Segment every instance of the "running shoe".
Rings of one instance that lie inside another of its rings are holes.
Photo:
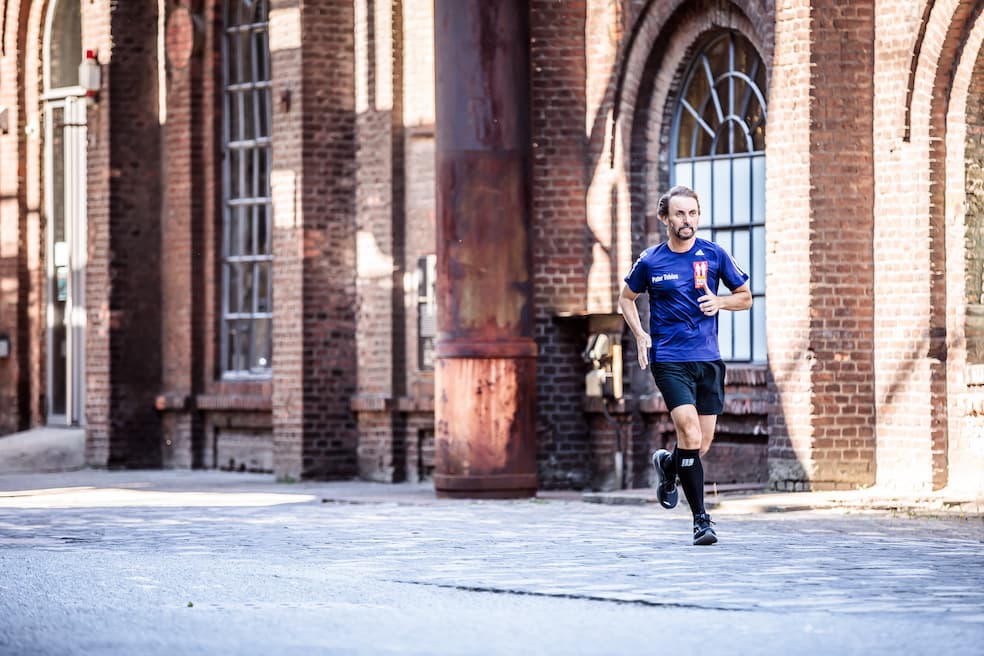
[[[672,456],[666,449],[660,449],[653,453],[652,459],[652,463],[658,478],[656,489],[658,501],[663,508],[670,509],[674,508],[678,502],[678,490],[676,484],[676,476],[667,474],[666,461]]]
[[[707,512],[694,516],[694,532],[693,545],[709,545],[714,544],[717,540],[716,532],[712,527],[713,522]]]

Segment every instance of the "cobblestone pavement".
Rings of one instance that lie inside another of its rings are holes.
[[[68,489],[0,492],[0,654],[115,653],[389,653],[659,653],[670,646],[686,654],[706,639],[721,653],[984,653],[984,523],[979,519],[922,519],[876,513],[803,512],[715,517],[721,542],[713,547],[691,547],[689,518],[683,508],[668,512],[649,506],[602,506],[565,500],[332,503],[311,486],[269,486],[252,490],[143,489],[135,484],[124,489],[90,486]]]

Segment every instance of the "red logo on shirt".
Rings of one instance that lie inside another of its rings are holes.
[[[695,288],[703,288],[707,283],[708,261],[694,261],[693,264]]]

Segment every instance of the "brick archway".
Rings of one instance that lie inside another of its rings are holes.
[[[734,30],[749,39],[766,65],[767,81],[771,78],[775,26],[771,3],[749,0],[731,2],[719,0],[702,0],[698,2],[649,3],[641,13],[633,29],[633,35],[622,58],[615,96],[615,138],[620,140],[625,160],[622,164],[629,180],[633,251],[638,252],[644,245],[648,233],[647,216],[652,215],[659,192],[669,181],[666,154],[672,117],[673,93],[680,87],[687,63],[704,35],[715,30]]]
[[[774,41],[775,18],[771,2],[700,0],[696,2],[648,3],[641,11],[622,56],[615,94],[612,167],[622,171],[627,182],[632,254],[637,254],[656,240],[660,228],[655,209],[661,191],[666,189],[670,181],[669,155],[674,109],[690,63],[713,35],[733,31],[748,40],[764,64],[767,88],[771,76]],[[736,365],[729,368],[727,390],[737,400],[725,406],[726,430],[719,431],[718,447],[707,461],[712,478],[721,482],[764,483],[768,477],[767,398],[767,370],[760,365]],[[648,447],[655,448],[673,439],[668,416],[662,413],[661,401],[640,404]],[[629,371],[631,389],[642,398],[659,399],[649,373],[633,367]],[[625,361],[634,362],[634,345],[629,344]]]
[[[968,70],[965,75],[970,76],[977,58],[977,48],[968,48],[968,29],[981,12],[976,2],[962,0],[953,7],[935,70],[929,122],[930,150],[930,251],[932,276],[930,282],[930,319],[928,353],[931,370],[930,390],[932,407],[931,431],[932,487],[938,489],[948,485],[951,423],[949,417],[951,409],[949,383],[955,382],[954,370],[958,365],[959,357],[951,359],[954,331],[959,329],[948,320],[948,308],[953,307],[958,299],[952,285],[948,284],[949,252],[954,246],[949,234],[955,231],[955,198],[947,198],[947,162],[951,156],[947,135],[951,129],[960,132],[954,113],[966,99],[969,89],[955,89],[957,69],[963,64]],[[956,151],[964,150],[957,144],[952,144]]]
[[[882,23],[877,37],[882,45],[877,55],[882,71],[876,82],[875,156],[876,160],[875,242],[874,261],[885,264],[876,276],[876,383],[878,483],[915,489],[939,489],[950,484],[954,445],[960,442],[966,398],[965,279],[964,172],[965,110],[980,39],[980,9],[973,0],[943,0],[913,8],[903,20]]]
[[[0,332],[11,337],[11,356],[4,368],[9,374],[0,385],[0,405],[13,409],[0,417],[0,434],[44,424],[45,416],[47,346],[43,337],[46,331],[45,305],[47,298],[45,265],[51,254],[44,242],[47,228],[44,206],[45,123],[42,116],[44,35],[47,16],[56,4],[51,0],[18,0],[5,3],[0,35],[3,41],[0,75],[0,104],[7,109],[7,129],[0,138],[0,170],[11,173],[0,181],[0,224],[5,235],[13,235],[14,257],[0,257],[0,276],[10,292],[0,304]]]
[[[946,377],[947,391],[947,439],[946,460],[939,463],[946,476],[941,481],[953,488],[979,491],[983,485],[979,474],[984,465],[980,447],[984,436],[984,292],[981,272],[984,263],[981,251],[984,246],[984,146],[984,46],[984,11],[979,7],[968,14],[959,32],[950,30],[958,39],[953,50],[955,62],[940,67],[949,84],[945,120],[945,160],[934,164],[933,184],[942,186],[943,218],[946,231],[946,323],[948,350]]]

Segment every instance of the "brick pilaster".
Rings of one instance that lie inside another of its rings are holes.
[[[781,487],[849,487],[874,483],[873,255],[871,245],[874,227],[873,210],[872,108],[874,9],[872,3],[852,3],[851,7],[825,2],[790,1],[777,3],[776,51],[770,96],[767,197],[767,278],[769,358],[775,384],[770,419],[770,465],[772,482]]]
[[[0,203],[0,333],[9,340],[10,352],[0,363],[0,431],[0,435],[26,428],[30,420],[30,382],[38,373],[30,367],[32,342],[28,325],[30,281],[28,263],[28,216],[25,210],[25,154],[22,144],[24,140],[24,71],[17,61],[24,57],[14,31],[8,30],[4,37],[0,59],[0,105],[7,109],[6,131],[0,135]],[[21,13],[21,2],[13,2],[3,8],[8,12],[5,20],[10,21]]]
[[[390,482],[404,478],[405,454],[394,428],[394,400],[405,386],[404,365],[405,361],[403,276],[404,270],[403,129],[402,2],[389,0],[360,0],[355,3],[356,109],[356,221],[357,241],[356,284],[358,307],[356,322],[358,392],[352,407],[358,414],[359,436],[358,458],[359,474],[365,478]]]
[[[534,305],[536,309],[537,373],[537,463],[539,479],[544,486],[582,484],[589,476],[590,459],[587,424],[581,412],[584,367],[579,355],[584,346],[580,326],[554,321],[557,314],[583,314],[587,304],[586,195],[585,169],[587,153],[584,130],[587,117],[586,3],[581,1],[558,3],[531,0],[531,84],[533,160],[531,169]],[[605,83],[600,81],[599,85],[603,96]],[[595,61],[596,70],[605,62]]]
[[[274,97],[272,191],[274,207],[274,283],[275,295],[273,399],[274,469],[280,478],[351,476],[356,473],[356,426],[348,401],[356,390],[355,293],[354,159],[355,149],[354,92],[354,22],[352,1],[335,0],[312,7],[293,0],[271,3],[270,31]]]
[[[200,56],[184,59],[193,49],[193,42],[177,42],[173,37],[168,43],[175,51],[167,53],[166,118],[162,134],[167,151],[162,161],[162,209],[161,216],[162,274],[161,281],[162,395],[171,402],[163,405],[158,398],[158,409],[169,414],[162,422],[162,464],[167,467],[190,468],[194,459],[192,449],[196,424],[191,408],[192,395],[201,379],[202,355],[196,329],[200,327],[200,285],[195,275],[203,250],[199,241],[203,202],[201,181],[206,177],[202,165],[202,62]],[[193,11],[200,11],[199,3],[169,5],[167,24],[175,34],[182,34],[186,41],[194,38],[193,31],[179,32],[180,28],[190,26]]]
[[[139,467],[160,465],[160,422],[154,406],[161,379],[160,250],[160,139],[157,76],[157,3],[147,0],[133,2],[89,5],[83,27],[83,44],[93,43],[102,64],[102,88],[98,104],[89,108],[88,215],[90,255],[87,270],[88,333],[87,340],[87,459],[90,464]],[[109,33],[127,35],[126,39],[109,39]]]

